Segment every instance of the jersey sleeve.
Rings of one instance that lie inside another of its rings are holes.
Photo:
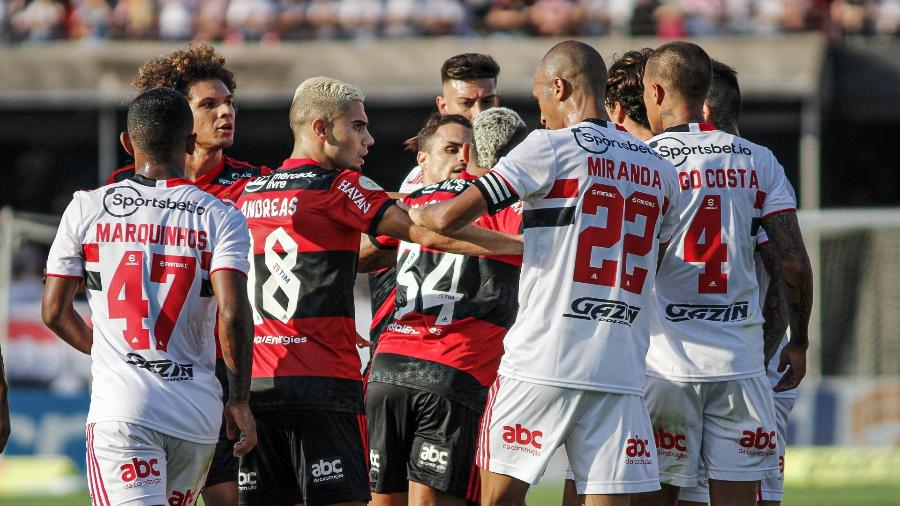
[[[664,168],[665,174],[672,174],[672,177],[666,177],[666,190],[664,199],[661,205],[662,218],[660,226],[658,238],[660,243],[669,243],[680,221],[679,215],[677,211],[679,202],[678,201],[681,197],[681,192],[673,174],[677,174],[676,169],[667,162],[663,162],[668,166]]]
[[[73,199],[68,206],[65,211],[48,255],[46,270],[47,276],[70,277],[84,277],[84,266],[83,245],[86,231],[80,193],[75,193]]]
[[[382,217],[388,208],[395,203],[376,182],[358,172],[346,170],[335,179],[330,194],[327,200],[329,216],[338,222],[356,231],[373,235]]]
[[[210,274],[218,270],[235,270],[246,274],[249,270],[249,250],[250,246],[248,229],[245,217],[237,209],[227,205],[224,222],[218,232],[216,240],[213,246],[212,257],[210,265]]]
[[[502,158],[492,170],[474,183],[481,192],[488,204],[489,211],[493,214],[519,200],[536,200],[545,196],[553,186],[556,174],[556,152],[546,131],[538,130],[532,133],[506,156]]]
[[[398,249],[400,241],[397,239],[390,236],[384,235],[377,236],[373,235],[369,235],[370,240],[375,247],[379,249],[386,250],[394,250]]]
[[[795,211],[797,207],[796,196],[793,188],[786,176],[784,169],[774,156],[773,154],[769,153],[771,170],[766,187],[761,189],[765,194],[762,207],[762,213],[763,217],[787,211]]]

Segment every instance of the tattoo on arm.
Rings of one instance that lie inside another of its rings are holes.
[[[806,347],[808,343],[808,325],[812,309],[813,295],[813,276],[809,258],[803,240],[796,213],[792,212],[785,212],[772,215],[763,219],[763,225],[778,258],[781,262],[784,275],[784,284],[787,296],[791,331],[791,344]]]
[[[763,329],[765,365],[767,366],[777,350],[788,327],[790,312],[786,284],[781,263],[772,245],[767,243],[759,246],[758,250],[764,266],[770,278],[770,282],[763,300],[762,311],[764,319]]]

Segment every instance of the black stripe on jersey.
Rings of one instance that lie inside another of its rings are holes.
[[[387,200],[382,205],[376,212],[370,223],[368,234],[371,235],[376,235],[377,229],[380,222],[386,212],[389,208],[398,202],[395,200]]]
[[[210,279],[201,279],[200,297],[212,297],[214,294],[212,285]]]
[[[369,234],[367,234],[372,245],[376,248],[380,250],[395,250],[399,249],[395,246],[391,246],[383,243],[378,240],[378,236]]]
[[[576,214],[576,208],[574,207],[534,209],[523,211],[523,228],[558,227],[572,225],[574,222]]]
[[[128,180],[134,177],[135,173],[135,168],[133,167],[126,170],[121,170],[113,173],[112,177],[116,183]]]
[[[93,271],[86,271],[85,282],[86,289],[100,291],[102,291],[102,285],[101,276],[99,272]]]
[[[326,251],[322,252],[301,252],[296,255],[296,263],[289,272],[300,280],[298,302],[290,319],[322,317],[355,317],[353,301],[353,289],[357,267],[357,253],[353,251]],[[263,285],[273,276],[266,262],[266,254],[254,254],[254,265],[256,276],[255,299],[257,309],[264,318],[277,320],[278,318],[265,310],[263,302]],[[288,302],[288,296],[279,288],[274,295],[276,302],[284,308]]]
[[[364,413],[363,394],[363,385],[361,381],[348,379],[306,376],[282,376],[267,378],[251,378],[250,406],[255,410],[316,409],[356,413]]]
[[[505,181],[499,176],[490,172],[473,183],[479,189],[486,200],[489,214],[494,214],[518,201],[518,196],[511,191]]]
[[[326,190],[330,190],[335,180],[341,173],[340,171],[326,169],[313,165],[305,165],[296,168],[274,170],[272,174],[253,179],[245,186],[244,193],[256,193],[266,191]]]

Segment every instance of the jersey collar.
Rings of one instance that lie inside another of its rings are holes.
[[[163,188],[169,188],[192,183],[182,178],[172,178],[160,180],[155,180],[139,174],[135,174],[131,179],[135,183],[150,187]]]
[[[319,163],[314,160],[307,158],[287,158],[282,164],[280,168],[282,170],[287,170],[296,168],[304,166],[310,166],[322,167]]]
[[[223,172],[227,157],[223,155],[222,158],[215,168],[201,175],[195,180],[193,184],[200,186],[201,185],[208,185]]]
[[[674,126],[664,130],[666,133],[673,132],[690,132],[694,133],[712,131],[719,130],[714,124],[706,122],[701,122],[699,123],[690,123]]]
[[[466,170],[465,170],[460,173],[460,175],[459,179],[473,181],[478,179],[480,178],[476,177],[470,173]]]
[[[627,130],[623,127],[610,121],[598,119],[599,118],[588,118],[582,121],[587,122],[606,128],[627,132]]]

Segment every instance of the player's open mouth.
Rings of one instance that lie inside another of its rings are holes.
[[[232,124],[228,123],[220,126],[216,128],[217,131],[222,133],[229,134],[229,135],[233,133],[234,129]]]

